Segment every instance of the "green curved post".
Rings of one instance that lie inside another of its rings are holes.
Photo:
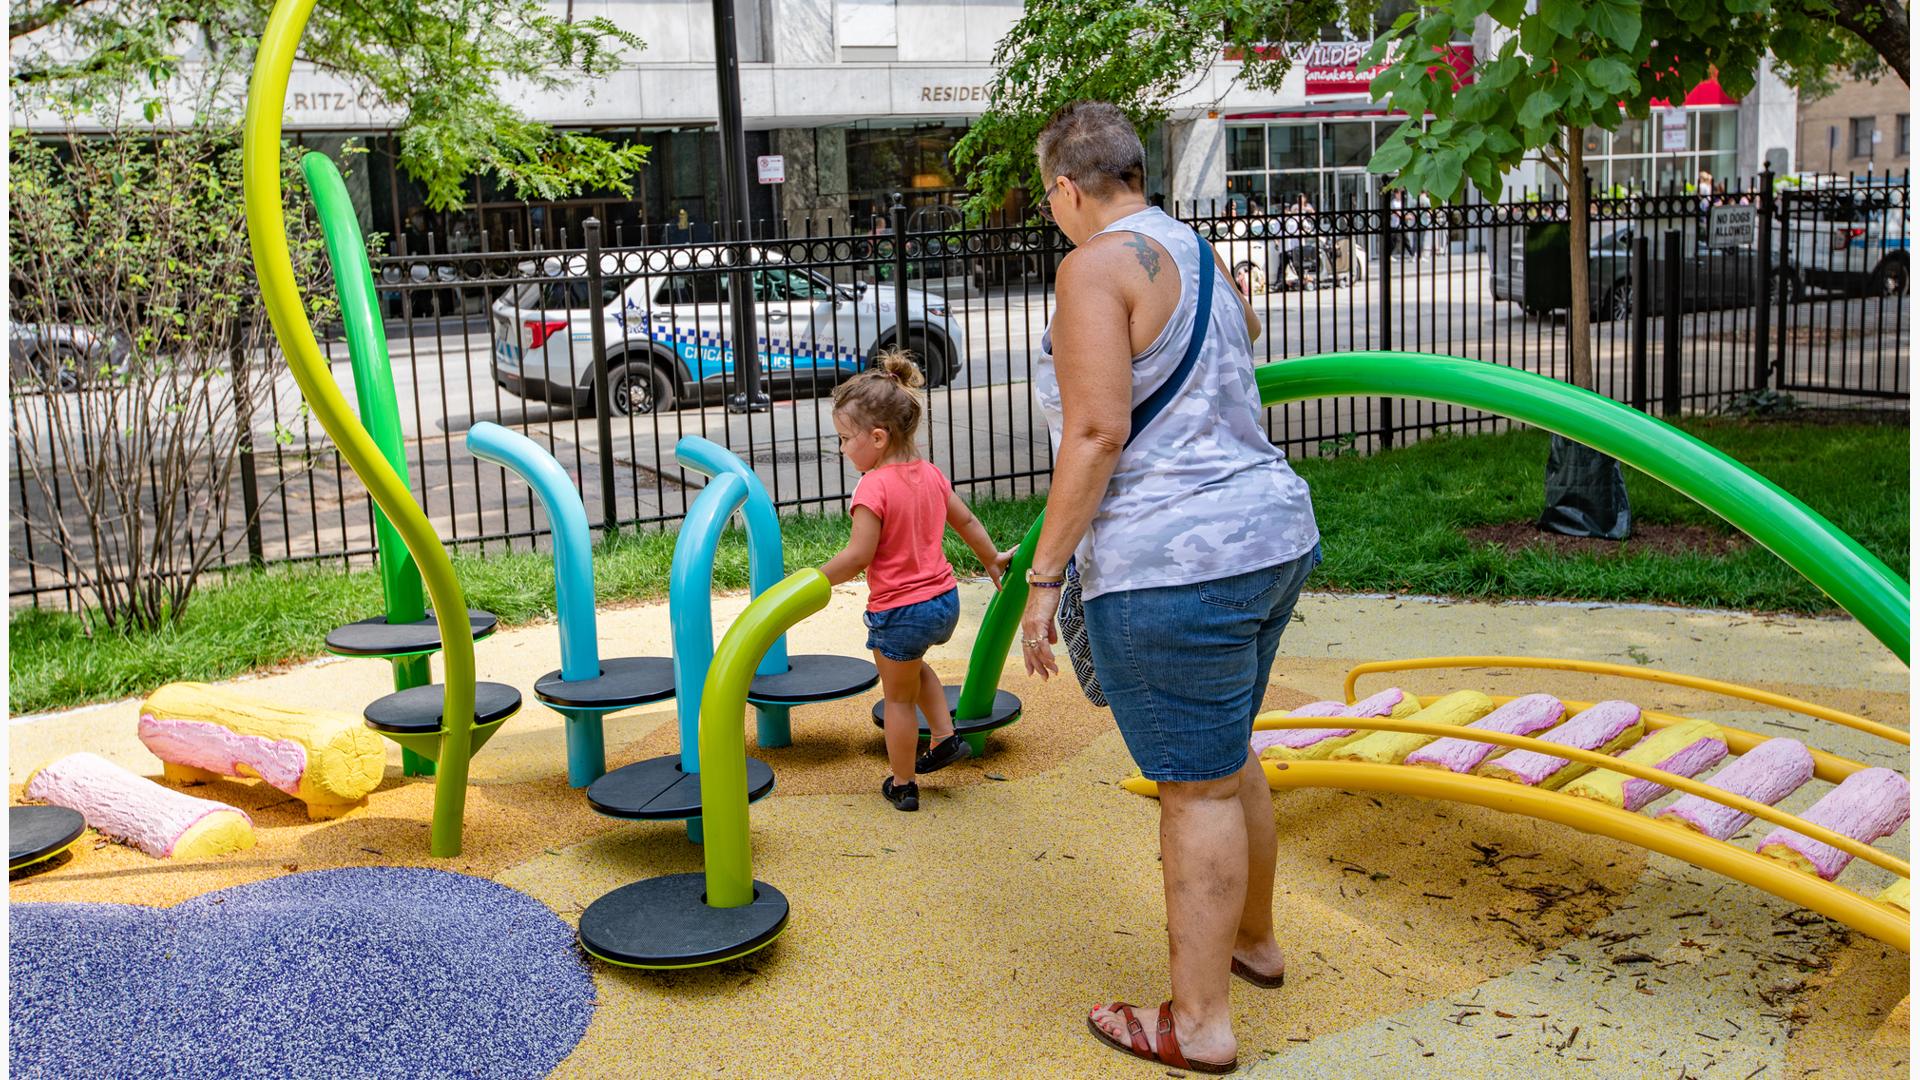
[[[1528,372],[1454,357],[1398,352],[1360,352],[1318,356],[1264,365],[1255,370],[1264,405],[1316,397],[1385,395],[1433,400],[1500,414],[1581,442],[1676,489],[1717,514],[1804,575],[1870,631],[1903,662],[1910,662],[1910,598],[1907,584],[1857,542],[1800,501],[1735,460],[1670,425],[1587,390]]]
[[[1800,501],[1730,457],[1670,425],[1587,390],[1522,370],[1448,356],[1377,351],[1328,354],[1256,366],[1255,371],[1263,405],[1332,396],[1420,398],[1495,413],[1559,434],[1617,458],[1700,503],[1761,544],[1814,583],[1903,661],[1910,664],[1911,601],[1907,583],[1857,542]],[[959,709],[989,701],[1000,678],[1025,599],[1024,575],[1045,518],[1040,514],[1018,551],[1007,584],[989,611],[972,657]]]
[[[1023,614],[1029,588],[1026,577],[1044,520],[1044,513],[1036,518],[1016,551],[999,589],[990,601],[970,655],[969,665],[955,708],[954,720],[961,721],[980,719],[990,714],[1004,665]],[[975,754],[982,752],[980,746],[973,746]]]
[[[473,732],[475,683],[473,640],[465,600],[439,538],[370,433],[358,421],[334,382],[302,303],[287,242],[280,177],[282,145],[281,121],[296,46],[316,0],[278,0],[261,38],[249,87],[243,137],[245,210],[253,260],[267,312],[291,372],[312,411],[416,559],[438,620],[445,660],[444,722],[440,738],[430,850],[437,857],[458,856]]]
[[[394,473],[405,480],[407,465],[395,390],[383,323],[378,313],[368,257],[349,194],[335,164],[325,155],[314,151],[301,157],[301,166],[315,206],[329,258],[347,341],[360,419]],[[374,516],[386,621],[409,624],[425,617],[423,584],[415,561],[385,512],[375,503]],[[432,680],[428,654],[392,657],[395,692],[428,684]],[[432,760],[407,748],[402,748],[404,775],[431,775],[435,768]]]
[[[708,905],[718,908],[741,907],[753,903],[754,895],[748,823],[744,721],[748,691],[761,657],[791,626],[826,607],[832,593],[826,577],[814,568],[802,569],[765,591],[734,621],[715,652],[705,680],[700,713],[699,734],[701,805],[705,829],[705,863]]]

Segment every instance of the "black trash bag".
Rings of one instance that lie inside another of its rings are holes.
[[[1536,526],[1540,529],[1569,536],[1624,540],[1631,534],[1631,518],[1628,496],[1621,467],[1616,460],[1557,434],[1552,436],[1545,480],[1545,506]]]

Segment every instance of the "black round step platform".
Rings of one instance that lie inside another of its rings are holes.
[[[391,624],[383,616],[362,620],[337,628],[327,635],[325,643],[327,650],[338,655],[373,657],[401,656],[436,651],[442,647],[439,627],[430,609],[425,618],[414,622]],[[497,628],[497,617],[487,612],[469,609],[469,620],[475,640],[489,635]]]
[[[682,772],[678,753],[631,764],[605,774],[588,786],[586,795],[592,809],[606,816],[643,820],[674,820],[698,817],[701,813],[700,776]],[[746,760],[748,798],[750,802],[765,796],[774,787],[774,775],[769,765],[749,756]]]
[[[546,704],[571,708],[611,711],[671,698],[675,691],[673,663],[670,658],[628,657],[601,660],[599,677],[571,682],[564,681],[559,670],[547,673],[535,683],[536,698]]]
[[[430,684],[389,694],[369,704],[363,714],[368,725],[376,730],[404,734],[428,733],[441,730],[445,684]],[[522,703],[519,690],[504,684],[478,681],[475,687],[475,726],[484,725],[513,715]]]
[[[878,682],[878,671],[872,661],[862,658],[822,654],[806,654],[789,657],[789,671],[780,674],[755,676],[750,686],[746,699],[753,704],[785,705],[827,701],[849,696],[875,686]]]
[[[706,881],[705,873],[689,873],[651,878],[616,889],[593,902],[581,915],[579,926],[580,943],[592,955],[615,964],[647,968],[680,968],[715,964],[749,954],[771,942],[787,926],[789,902],[778,889],[755,879],[753,902],[738,908],[712,908],[705,903]]]
[[[965,735],[994,730],[1007,725],[1019,718],[1023,705],[1017,696],[1005,690],[996,690],[990,711],[986,717],[964,722],[955,721],[955,733]],[[962,687],[949,685],[944,688],[950,712],[956,707]],[[884,727],[884,701],[874,703],[871,714],[876,727]],[[921,738],[927,739],[932,736],[925,714],[916,708],[916,716],[919,721]]]
[[[87,826],[82,814],[67,807],[48,805],[14,806],[9,808],[9,864],[11,870],[52,858],[80,839]]]

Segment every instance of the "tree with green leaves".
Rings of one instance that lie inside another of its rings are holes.
[[[357,0],[319,4],[301,41],[299,60],[364,87],[371,107],[396,113],[400,165],[426,188],[429,206],[444,210],[461,204],[470,176],[487,173],[524,199],[554,199],[592,187],[626,191],[647,150],[561,130],[530,119],[502,95],[511,85],[548,91],[585,86],[617,70],[627,53],[645,45],[606,19],[556,15],[539,0]],[[229,82],[209,97],[208,83],[244,77],[273,3],[258,0],[14,0],[10,12],[11,87],[16,103],[68,115],[88,115],[107,107],[116,126],[123,117],[155,123],[179,105],[207,100],[226,106],[207,123],[227,123],[245,85]]]
[[[1906,10],[1890,0],[1462,0],[1448,7],[1422,5],[1376,28],[1380,0],[1201,0],[1032,0],[997,49],[988,112],[955,149],[975,188],[974,213],[997,204],[1010,187],[1043,183],[1032,175],[1033,138],[1054,107],[1084,97],[1120,104],[1143,128],[1165,117],[1169,101],[1206,78],[1228,56],[1241,58],[1232,78],[1253,88],[1277,88],[1294,60],[1285,43],[1317,40],[1324,25],[1343,25],[1356,36],[1376,39],[1359,67],[1385,66],[1371,82],[1371,95],[1407,118],[1376,151],[1369,166],[1393,187],[1451,203],[1472,183],[1489,201],[1498,199],[1507,174],[1527,160],[1543,161],[1569,191],[1570,382],[1592,388],[1587,222],[1583,135],[1589,127],[1612,131],[1627,117],[1646,117],[1654,100],[1678,101],[1711,76],[1736,98],[1753,90],[1765,57],[1791,85],[1822,86],[1836,68],[1860,68],[1877,56],[1907,80]],[[1451,43],[1471,39],[1483,16],[1495,29],[1496,45],[1463,71],[1452,64]]]
[[[23,553],[77,588],[89,632],[154,628],[181,617],[204,570],[228,560],[244,525],[243,456],[295,437],[262,423],[275,374],[243,222],[239,108],[271,0],[14,0],[9,16],[15,125],[10,140],[11,315],[15,324],[36,327],[13,374],[13,413],[22,488],[18,511],[38,545]],[[553,14],[541,0],[355,0],[321,3],[301,42],[300,60],[363,88],[367,105],[397,115],[398,160],[438,210],[457,206],[477,173],[526,199],[553,199],[590,187],[626,191],[647,150],[562,131],[528,118],[502,95],[508,87],[589,88],[643,43],[605,19]],[[331,288],[291,152],[283,179],[297,270],[323,324]],[[328,452],[315,442],[272,458],[295,471],[256,470],[267,492]]]

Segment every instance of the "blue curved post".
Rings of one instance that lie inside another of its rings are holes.
[[[777,511],[759,476],[737,455],[702,436],[685,436],[676,444],[675,455],[683,468],[711,477],[734,475],[746,484],[745,516],[749,545],[751,594],[755,599],[784,579],[784,551]],[[756,704],[758,746],[783,747],[791,744],[789,707]],[[759,675],[783,674],[790,669],[785,633],[780,634],[761,659],[755,673]]]
[[[732,514],[747,500],[747,486],[738,476],[728,472],[717,476],[703,489],[688,512],[675,544],[669,586],[670,621],[672,625],[676,703],[679,724],[682,772],[699,772],[699,722],[701,698],[714,651],[711,593],[712,572],[718,540]]]
[[[582,500],[572,479],[549,453],[526,436],[484,420],[467,430],[467,448],[477,458],[499,465],[524,479],[540,500],[550,522],[554,546],[555,588],[561,651],[561,678],[570,682],[594,679],[601,674],[597,644],[597,626],[589,529]],[[591,783],[606,771],[601,711],[565,709],[549,705],[565,717],[569,780],[577,788]]]
[[[675,455],[682,467],[712,478],[729,474],[739,477],[745,485],[744,515],[749,543],[751,595],[756,598],[785,577],[783,545],[778,517],[772,499],[757,474],[738,456],[710,440],[697,436],[685,436],[676,444]],[[785,673],[789,667],[784,633],[762,659],[756,671],[760,675]]]

